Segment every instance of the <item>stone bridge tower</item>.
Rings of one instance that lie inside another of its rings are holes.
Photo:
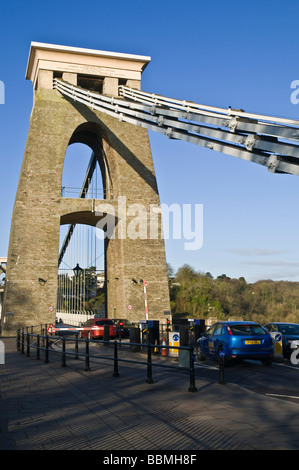
[[[159,196],[147,130],[118,120],[65,97],[53,88],[53,78],[60,78],[69,83],[89,89],[95,89],[104,95],[117,96],[119,83],[140,89],[142,71],[150,61],[149,57],[35,43],[31,43],[26,78],[32,81],[34,92],[34,99],[28,135],[13,212],[7,266],[2,322],[2,334],[14,335],[17,328],[55,322],[60,224],[81,223],[95,226],[115,215],[116,224],[114,236],[105,239],[107,290],[107,316],[113,317],[116,311],[118,316],[135,320],[145,319],[145,307],[142,280],[147,282],[148,319],[167,321],[163,311],[169,311],[169,296],[164,241],[161,235],[161,214]],[[105,200],[65,198],[61,196],[62,175],[66,151],[69,145],[78,142],[87,144],[95,154],[101,168],[104,187],[107,195]],[[146,227],[146,237],[133,236],[138,214],[139,225],[142,220]]]

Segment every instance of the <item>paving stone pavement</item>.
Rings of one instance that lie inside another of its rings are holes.
[[[64,450],[163,451],[244,450],[299,449],[299,409],[297,404],[259,395],[228,383],[224,385],[200,378],[200,371],[196,371],[196,393],[188,392],[188,374],[159,368],[153,372],[154,384],[145,383],[146,375],[145,366],[121,363],[119,369],[120,377],[113,377],[111,364],[91,364],[91,371],[84,371],[84,361],[67,358],[67,366],[62,368],[59,356],[50,353],[50,363],[45,363],[43,356],[38,361],[34,351],[29,357],[17,351],[15,338],[1,338],[5,346],[5,364],[0,364],[0,450]]]

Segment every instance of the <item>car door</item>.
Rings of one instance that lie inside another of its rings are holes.
[[[90,332],[93,324],[94,324],[94,320],[93,319],[89,319],[89,320],[85,322],[83,326],[83,330],[81,330],[81,337],[86,338],[88,338],[90,336]]]
[[[218,356],[218,347],[222,336],[223,326],[222,324],[216,324],[212,334],[209,340],[209,355],[216,356]]]
[[[201,350],[204,355],[208,355],[209,353],[209,342],[212,341],[213,333],[214,330],[216,326],[215,324],[206,330],[206,331],[204,335],[199,340]]]

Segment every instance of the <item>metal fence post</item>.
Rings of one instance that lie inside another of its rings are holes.
[[[28,330],[26,334],[27,336],[27,349],[26,356],[29,357],[30,357],[30,337],[28,332]]]
[[[40,358],[40,337],[41,336],[37,335],[37,346],[36,355],[36,359],[39,360]]]
[[[66,358],[65,343],[65,339],[63,336],[62,341],[62,361],[61,365],[62,367],[66,367]]]
[[[149,384],[153,383],[152,374],[152,350],[151,352],[152,347],[151,343],[149,343],[147,344],[148,350],[147,368],[147,376],[146,383],[150,383]]]
[[[21,342],[21,354],[24,354],[24,328],[22,329]]]
[[[89,356],[89,341],[87,338],[86,343],[86,352],[85,357],[86,355],[85,360],[85,371],[90,371]]]
[[[218,384],[226,384],[226,382],[224,378],[224,354],[225,356],[222,346],[223,345],[219,345],[219,352],[218,350],[219,358],[219,377]]]
[[[17,332],[17,351],[20,351],[20,329],[18,329]]]
[[[75,338],[75,359],[79,360],[77,359],[79,359],[78,346],[79,343],[78,340],[79,333],[77,332],[76,331]]]
[[[45,354],[45,363],[48,363],[49,361],[49,339],[48,335],[46,335],[46,339]]]
[[[196,392],[197,390],[196,385],[195,387],[195,382],[194,363],[194,348],[191,346],[189,350],[189,354],[190,372],[190,385],[188,389],[189,392]]]
[[[114,370],[113,377],[119,377],[118,368],[118,346],[117,341],[114,341]]]

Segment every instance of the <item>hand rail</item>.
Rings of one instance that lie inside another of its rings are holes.
[[[111,341],[86,339],[79,338],[77,332],[75,338],[44,335],[29,333],[28,329],[17,330],[17,349],[21,354],[25,354],[25,343],[26,345],[26,357],[30,357],[31,352],[31,348],[36,349],[36,360],[40,359],[40,351],[43,351],[45,355],[45,362],[49,363],[50,341],[50,337],[54,342],[62,341],[61,353],[53,350],[50,352],[61,354],[61,367],[66,367],[66,356],[74,357],[77,360],[80,356],[85,358],[85,371],[90,371],[90,359],[101,359],[113,361],[113,377],[119,377],[119,362],[147,365],[147,376],[145,381],[149,384],[153,383],[152,371],[153,367],[158,367],[176,369],[178,368],[168,364],[153,362],[152,357],[152,352],[153,348],[164,349],[170,349],[169,346],[146,343],[122,343],[122,347],[126,345],[129,347],[136,346],[147,349],[147,361],[142,361],[134,359],[127,359],[118,357],[118,341],[113,341],[113,356],[109,357],[106,355],[99,355],[91,354],[90,349],[90,343],[94,343],[106,345],[111,345]],[[189,352],[189,367],[180,367],[180,370],[185,370],[189,371],[189,392],[196,392],[194,366],[194,350],[193,346],[187,347],[174,347],[179,350],[185,350]],[[66,349],[66,343],[75,342],[75,352]],[[85,352],[79,352],[79,344],[85,344]],[[43,344],[39,344],[42,338]]]

